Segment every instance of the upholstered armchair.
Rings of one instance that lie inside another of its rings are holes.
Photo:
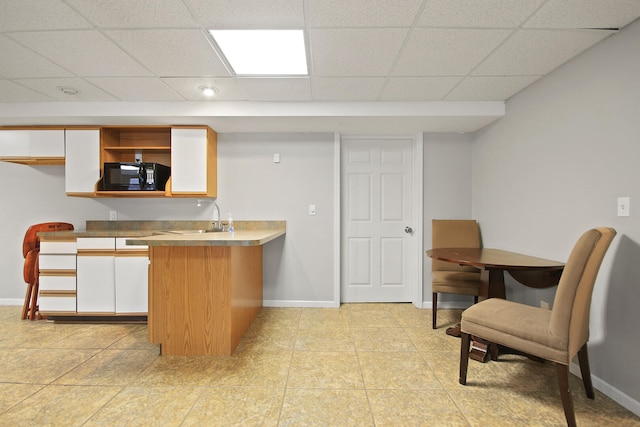
[[[432,316],[432,328],[437,329],[437,313],[438,293],[448,293],[474,296],[476,303],[480,290],[480,270],[474,267],[460,265],[453,263],[441,261],[433,259],[432,264],[432,299],[433,303]],[[432,248],[481,248],[480,231],[476,220],[434,220],[432,222]]]
[[[485,300],[465,310],[462,315],[461,328],[462,335],[459,384],[466,384],[470,341],[470,337],[481,338],[491,342],[493,347],[497,344],[556,363],[561,398],[568,426],[576,426],[573,404],[569,386],[569,364],[577,354],[587,398],[594,398],[588,358],[587,343],[589,336],[589,317],[592,292],[597,274],[604,256],[616,232],[613,228],[597,228],[585,232],[576,243],[568,259],[559,282],[552,310],[543,309],[497,298]],[[497,351],[492,351],[492,357],[497,360]]]

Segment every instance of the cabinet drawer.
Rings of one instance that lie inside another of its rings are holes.
[[[40,295],[38,299],[39,307],[40,311],[44,313],[47,312],[69,312],[76,313],[76,297],[74,296]]]
[[[39,270],[76,270],[76,256],[74,255],[41,254],[39,256]]]
[[[146,245],[127,245],[126,242],[129,238],[124,237],[126,238],[116,238],[116,250],[148,250],[148,246]]]
[[[52,291],[69,291],[76,292],[76,276],[55,276],[39,275],[39,289],[41,292]]]
[[[115,240],[112,236],[108,238],[77,238],[77,250],[108,250],[115,251]]]
[[[41,241],[40,246],[40,254],[76,254],[76,241]]]

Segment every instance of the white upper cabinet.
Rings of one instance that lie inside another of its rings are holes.
[[[171,195],[198,195],[212,197],[217,196],[217,140],[215,132],[207,127],[197,128],[171,128]]]
[[[64,163],[65,153],[65,134],[64,129],[17,129],[13,130],[0,130],[0,160],[13,161],[18,163],[31,164],[60,164]]]
[[[66,132],[66,151],[65,174],[65,186],[67,194],[79,194],[94,193],[96,184],[100,177],[100,129],[72,130],[67,129]]]

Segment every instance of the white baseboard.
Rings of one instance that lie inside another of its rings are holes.
[[[5,299],[0,299],[0,306],[20,306],[24,304],[24,300],[22,299],[17,299],[3,298]]]
[[[593,387],[624,407],[636,415],[640,417],[640,403],[618,389],[592,374],[592,381]],[[582,378],[579,366],[576,362],[570,365],[570,372],[580,378]]]
[[[286,300],[263,300],[263,307],[291,307],[314,308],[339,308],[339,303],[338,305],[333,301],[308,301]]]

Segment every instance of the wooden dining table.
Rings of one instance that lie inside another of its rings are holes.
[[[505,276],[505,271],[521,284],[533,288],[545,288],[557,286],[564,267],[564,263],[546,259],[498,249],[488,248],[435,248],[427,251],[427,255],[433,259],[455,263],[460,265],[477,267],[481,272],[481,284],[479,300],[490,298],[501,298],[506,299]],[[484,361],[487,356],[487,344],[475,340],[470,356],[475,360]],[[454,328],[450,328],[447,333],[453,336],[460,336],[459,324]]]

